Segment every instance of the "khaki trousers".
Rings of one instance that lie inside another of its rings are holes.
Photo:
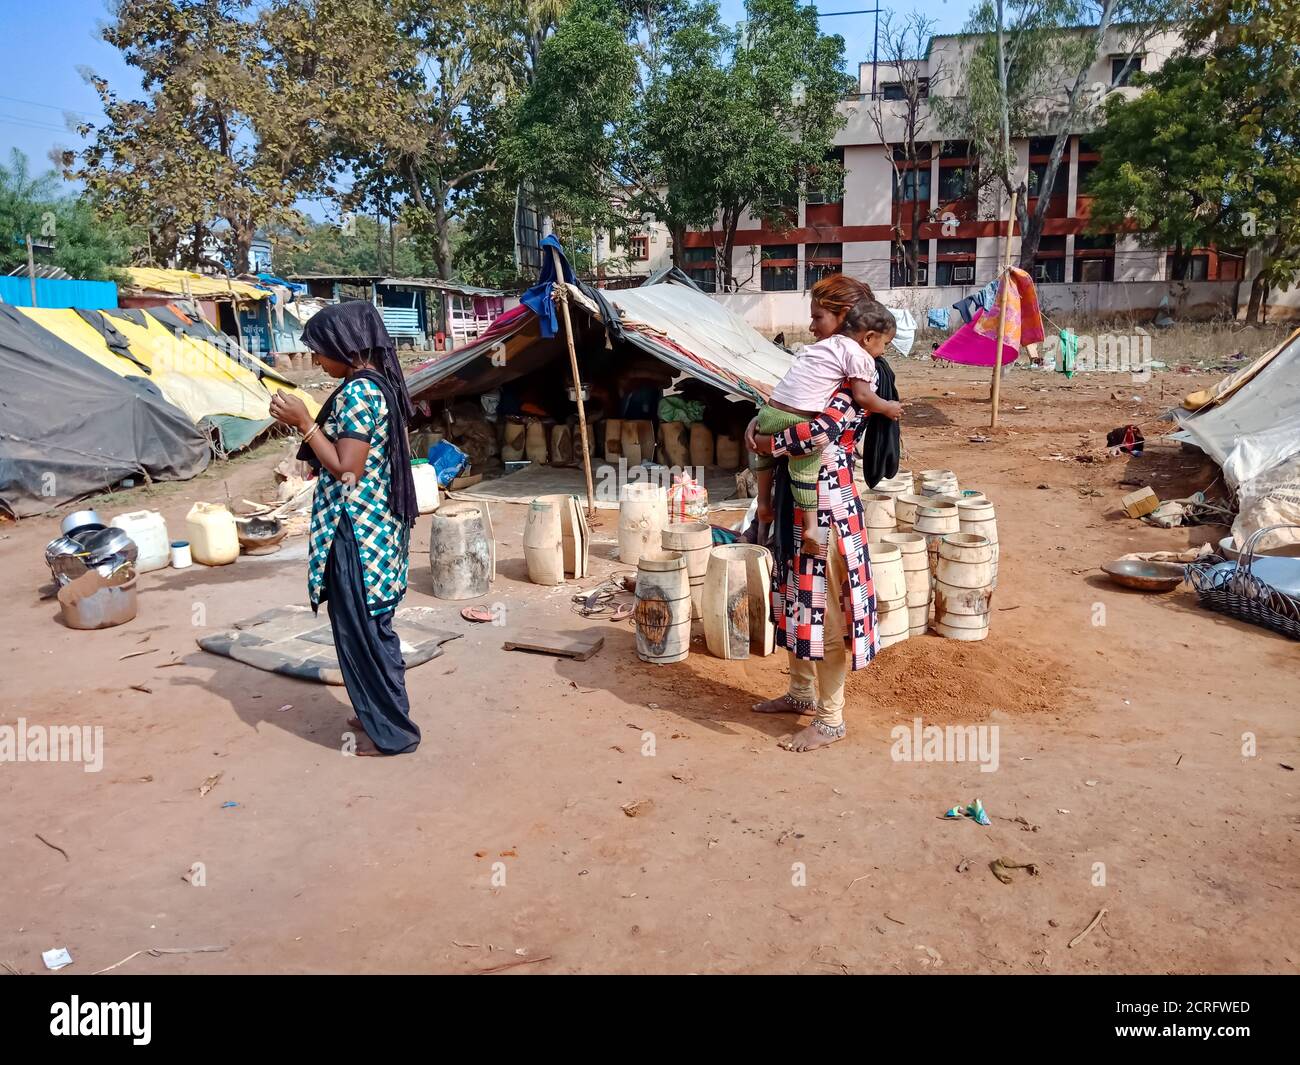
[[[839,546],[837,532],[832,524],[829,533],[827,551],[827,588],[823,635],[824,657],[819,661],[810,661],[797,658],[793,652],[789,651],[789,698],[817,704],[815,720],[828,727],[838,728],[843,722],[844,693],[848,667],[848,655],[844,639],[845,629],[841,596],[842,587],[847,580],[847,571]]]

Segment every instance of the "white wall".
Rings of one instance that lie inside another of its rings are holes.
[[[1175,318],[1202,319],[1230,314],[1236,281],[1174,283],[1147,281],[1050,284],[1037,286],[1042,308],[1050,316],[1067,316],[1066,326],[1076,324],[1080,318],[1129,314],[1154,314],[1167,294]],[[766,334],[807,331],[809,315],[809,295],[805,292],[719,294],[713,297],[744,317],[751,326]],[[907,308],[923,325],[928,308],[947,308],[974,290],[968,287],[890,288],[873,286],[875,297],[891,308]],[[1289,293],[1271,293],[1270,318],[1280,320],[1290,317],[1300,318],[1300,288],[1293,288]],[[1249,296],[1249,284],[1242,282],[1238,295],[1243,313]],[[961,322],[955,310],[950,318],[953,329]]]

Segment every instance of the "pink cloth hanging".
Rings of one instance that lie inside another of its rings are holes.
[[[947,339],[932,353],[932,357],[966,365],[993,367],[995,360],[997,315],[985,316],[983,310],[977,310],[971,322],[965,324]],[[1002,359],[1004,365],[1015,361],[1020,349],[1004,341]],[[986,319],[994,323],[993,335],[987,335],[977,330],[978,323]]]
[[[1005,299],[1005,322],[1004,343],[1017,348],[1040,342],[1044,339],[1044,330],[1037,292],[1032,279],[1028,273],[1016,267],[1010,267],[1002,278],[995,307],[1001,307]],[[976,332],[985,335],[995,343],[998,330],[998,316],[991,311],[982,323],[975,323]]]

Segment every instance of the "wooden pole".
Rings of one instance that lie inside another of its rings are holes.
[[[556,248],[550,248],[556,274],[556,281],[553,287],[553,299],[558,298],[561,308],[579,417],[580,443],[587,490],[589,519],[595,519],[594,489],[584,401],[569,309],[568,292],[564,279],[561,259]]]
[[[37,289],[34,258],[33,243],[30,233],[25,235],[29,278],[30,283],[32,307],[34,308],[38,306],[37,295]]]
[[[1000,274],[998,327],[991,390],[991,415],[990,428],[997,428],[998,423],[1003,344],[1006,324],[1007,280],[1011,256],[1011,239],[1014,233],[1018,195],[1018,188],[1011,194],[1010,215],[1004,253],[1004,260]]]

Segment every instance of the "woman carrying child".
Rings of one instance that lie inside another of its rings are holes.
[[[874,356],[892,336],[892,316],[873,299],[866,285],[838,276],[824,279],[813,289],[813,331],[820,339],[837,334],[848,320],[854,344],[865,345],[864,376],[854,383],[852,379],[837,389],[823,412],[810,420],[797,416],[788,427],[776,434],[761,432],[762,415],[752,423],[746,437],[752,452],[787,459],[818,458],[813,507],[811,523],[798,513],[777,514],[772,601],[778,641],[786,646],[791,661],[788,693],[754,706],[761,713],[815,714],[813,722],[782,743],[787,749],[802,752],[825,747],[846,735],[843,712],[846,672],[866,667],[878,649],[875,601],[861,502],[853,477],[854,452],[867,412],[854,401],[875,383]],[[897,418],[902,408],[876,400],[881,413]],[[760,504],[773,513],[772,503],[760,494]]]

